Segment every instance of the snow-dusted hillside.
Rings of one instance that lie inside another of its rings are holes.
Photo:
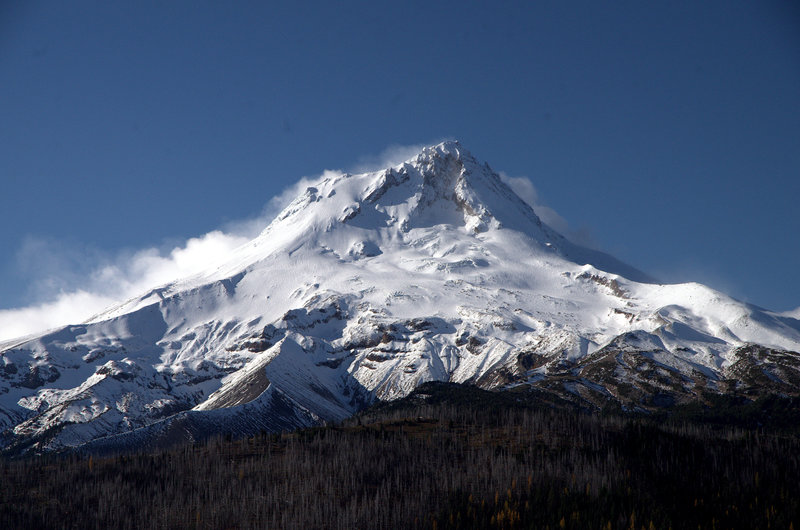
[[[239,431],[288,428],[347,417],[375,399],[394,399],[428,380],[470,382],[489,388],[529,384],[571,399],[599,405],[611,398],[630,408],[645,408],[691,399],[703,390],[796,393],[800,388],[800,320],[745,304],[698,284],[658,285],[640,272],[604,254],[574,245],[551,229],[486,166],[479,163],[455,141],[428,148],[402,165],[369,174],[328,176],[300,195],[254,240],[234,251],[223,266],[146,293],[82,323],[8,345],[0,354],[0,428],[3,444],[54,449],[121,434],[138,443],[154,439],[188,438],[211,428]]]

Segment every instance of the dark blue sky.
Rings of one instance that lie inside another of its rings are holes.
[[[530,178],[543,201],[602,249],[666,281],[696,280],[772,310],[800,307],[800,13],[793,2],[672,1],[666,2],[518,2],[475,5],[467,2],[129,2],[3,2],[0,14],[0,309],[43,302],[43,285],[75,290],[99,262],[150,247],[165,249],[236,220],[257,217],[269,200],[302,176],[318,175],[324,168],[351,169],[390,146],[429,143],[454,137],[499,172]]]

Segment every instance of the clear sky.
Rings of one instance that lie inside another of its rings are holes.
[[[109,281],[139,285],[131,275],[149,273],[141,258],[172,261],[192,237],[199,246],[215,228],[240,237],[266,216],[270,199],[304,176],[320,175],[325,168],[351,170],[377,161],[404,147],[458,138],[473,154],[511,177],[528,177],[538,193],[538,201],[569,223],[569,236],[592,244],[665,281],[696,280],[763,307],[784,311],[800,306],[800,10],[790,1],[540,2],[234,2],[174,1],[6,1],[0,10],[0,310],[38,305],[70,293],[108,290]]]

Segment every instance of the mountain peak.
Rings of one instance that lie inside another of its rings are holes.
[[[416,156],[398,165],[375,172],[354,175],[346,174],[339,177],[325,177],[290,204],[275,220],[280,222],[297,215],[307,218],[311,215],[334,217],[341,222],[351,221],[357,216],[370,217],[379,224],[373,228],[395,225],[403,232],[422,223],[427,226],[445,224],[459,225],[474,233],[507,226],[529,232],[533,230],[538,238],[542,224],[532,209],[511,190],[487,164],[481,164],[457,141],[447,141],[439,144],[423,148]]]
[[[472,155],[464,148],[458,140],[448,140],[435,145],[423,147],[421,151],[413,158],[406,162],[411,162],[422,163],[444,158],[452,158],[459,159],[463,157],[473,159]]]
[[[647,275],[601,252],[575,245],[541,221],[532,208],[501,180],[488,164],[479,162],[459,141],[446,141],[423,149],[415,156],[400,164],[382,170],[359,174],[326,174],[320,181],[309,187],[281,212],[259,237],[263,251],[277,251],[290,246],[295,248],[322,246],[333,249],[339,255],[361,254],[346,246],[353,245],[354,230],[369,231],[373,252],[391,242],[403,241],[407,245],[414,245],[421,239],[439,239],[442,231],[455,230],[471,237],[502,229],[523,235],[541,253],[560,257],[579,264],[592,264],[600,269],[640,281],[653,281]]]

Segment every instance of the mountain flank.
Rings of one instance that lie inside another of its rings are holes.
[[[80,447],[129,447],[200,440],[219,432],[247,435],[306,427],[345,420],[374,403],[404,398],[425,382],[463,383],[489,390],[534,390],[586,410],[613,406],[631,412],[652,412],[718,396],[741,396],[751,400],[770,394],[795,397],[800,389],[800,319],[743,303],[698,283],[666,285],[606,254],[576,245],[548,226],[494,172],[455,141],[424,148],[416,157],[396,166],[365,174],[327,174],[288,205],[258,237],[231,253],[223,265],[157,288],[105,311],[91,320],[0,345],[0,445],[8,451],[48,451]]]

